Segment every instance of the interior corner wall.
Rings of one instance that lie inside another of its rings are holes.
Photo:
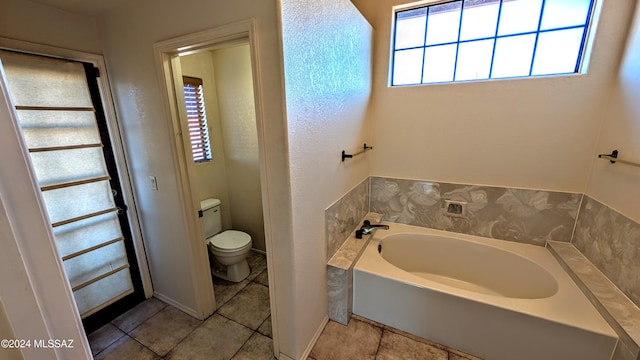
[[[629,30],[625,51],[608,106],[597,147],[598,153],[609,153],[615,149],[620,151],[620,158],[640,164],[640,103],[637,98],[640,93],[640,6],[636,5],[635,11],[629,8],[629,14],[634,17]],[[611,164],[607,161],[596,159],[592,168],[586,193],[601,202],[639,223],[640,223],[640,206],[637,201],[640,197],[640,168],[622,164]]]
[[[266,251],[264,228],[263,209],[261,192],[258,136],[257,131],[250,49],[248,44],[211,51],[215,73],[222,135],[225,150],[224,155],[225,159],[229,202],[228,207],[231,213],[231,222],[234,229],[246,232],[252,237],[252,247],[261,251]]]
[[[211,52],[206,51],[180,57],[181,68],[184,76],[191,76],[203,79],[203,89],[207,120],[209,130],[210,144],[212,152],[212,160],[195,165],[199,198],[201,201],[208,198],[218,198],[221,202],[221,216],[223,229],[230,229],[232,225],[225,159],[225,153],[219,111],[215,72],[213,65]]]
[[[597,3],[602,5],[587,74],[409,86],[389,87],[388,82],[392,5],[411,2],[407,0],[377,0],[374,8],[367,0],[353,0],[369,18],[375,29],[375,47],[372,104],[369,114],[372,124],[372,134],[376,149],[372,152],[371,176],[419,179],[447,182],[584,193],[590,167],[593,161],[598,134],[624,43],[626,25],[624,21],[633,7],[634,0],[602,0]]]
[[[365,117],[370,93],[372,38],[372,28],[349,0],[322,0],[310,2],[299,0],[281,0],[281,15],[287,123],[289,138],[289,151],[292,198],[295,271],[294,292],[296,302],[291,310],[295,314],[297,330],[295,344],[295,359],[300,357],[327,315],[326,246],[324,232],[324,210],[350,190],[369,176],[369,153],[341,162],[341,151],[356,152],[366,143],[371,144],[369,127]]]
[[[25,41],[98,54],[102,52],[101,49],[96,21],[90,17],[71,13],[27,0],[2,0],[0,7],[0,36]]]

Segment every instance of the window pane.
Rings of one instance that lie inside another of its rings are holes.
[[[413,10],[400,12],[397,15],[395,34],[395,49],[410,48],[424,45],[427,8],[422,8]]]
[[[417,49],[396,51],[394,58],[393,81],[393,85],[419,84],[421,81],[421,76],[423,56],[423,48]]]
[[[45,186],[68,182],[83,180],[96,177],[107,176],[108,172],[105,162],[102,148],[99,147],[89,148],[53,151],[39,152],[34,152],[30,153],[35,170],[39,186]]]
[[[512,34],[535,31],[537,30],[540,17],[540,13],[542,4],[542,0],[504,0],[502,5],[498,35],[505,35]]]
[[[483,0],[465,0],[462,15],[462,23],[461,27],[460,40],[467,40],[491,37],[495,36],[500,0],[494,0],[489,1]]]
[[[489,76],[494,39],[486,40],[463,43],[459,45],[457,65],[455,79],[456,81],[482,79],[487,79]]]
[[[528,76],[530,70],[536,34],[528,34],[530,35],[512,36],[498,39],[496,45],[494,56],[494,60],[491,78],[498,78],[524,76]]]
[[[453,81],[454,70],[456,51],[456,47],[455,43],[450,45],[446,45],[430,47],[426,48],[423,81],[424,83],[447,82]]]
[[[590,0],[546,0],[541,25],[541,30],[551,29],[579,25],[583,25],[586,23],[588,11],[590,6]]]
[[[64,146],[84,144],[92,144],[101,143],[94,112],[85,111],[81,112],[77,111],[54,111],[32,110],[17,110],[20,122],[28,147],[32,148],[43,147]]]
[[[453,2],[429,7],[429,12],[427,30],[426,44],[429,45],[439,44],[457,41],[460,23],[460,18],[462,1]]]
[[[537,75],[567,73],[575,72],[577,62],[583,35],[583,27],[577,29],[573,29],[540,33],[535,56],[532,75]]]

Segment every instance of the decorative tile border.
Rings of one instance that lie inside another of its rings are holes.
[[[355,187],[335,203],[325,210],[325,234],[327,246],[327,261],[332,257],[349,236],[352,231],[359,225],[359,223],[369,211],[369,177]]]
[[[627,296],[638,306],[640,306],[640,225],[632,220],[588,196],[585,196],[580,211],[573,240],[573,245],[601,271]]]
[[[498,239],[544,246],[547,240],[570,242],[582,194],[507,188],[398,179],[371,177],[370,211],[384,215],[384,220],[413,225]],[[462,218],[445,216],[444,211],[445,200],[463,201],[467,203],[466,217]]]

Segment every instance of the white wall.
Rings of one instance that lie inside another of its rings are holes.
[[[451,182],[531,188],[583,193],[594,154],[596,141],[625,37],[626,21],[635,1],[631,0],[604,0],[588,74],[580,75],[399,87],[391,88],[387,86],[392,12],[392,5],[410,2],[399,0],[383,0],[379,1],[353,0],[367,16],[375,28],[374,76],[373,99],[369,114],[372,124],[373,144],[376,149],[372,152],[371,175],[423,179]]]
[[[342,163],[341,150],[356,151],[365,143],[371,143],[369,136],[369,125],[365,119],[370,90],[372,32],[370,26],[349,0],[322,0],[310,2],[299,0],[281,0],[281,13],[286,103],[293,210],[295,278],[292,285],[296,302],[291,309],[297,320],[296,354],[300,355],[327,315],[326,248],[324,232],[324,209],[369,175],[369,153]]]
[[[634,16],[634,21],[630,29],[625,52],[608,107],[597,148],[598,153],[609,153],[614,149],[619,149],[621,159],[640,163],[640,103],[637,98],[640,93],[640,6],[636,5]],[[586,193],[591,196],[636,221],[640,223],[640,207],[637,202],[640,197],[640,169],[622,164],[611,165],[608,161],[600,160],[594,158],[594,162]]]
[[[232,227],[231,215],[227,184],[227,176],[221,124],[219,115],[218,98],[215,73],[213,65],[211,52],[205,51],[185,56],[180,58],[183,75],[202,78],[205,105],[209,130],[210,141],[213,157],[211,161],[195,164],[199,199],[216,198],[221,200],[222,224],[224,230]]]
[[[93,18],[85,16],[74,14],[26,0],[1,0],[0,5],[0,36],[47,45],[93,53],[101,53],[101,50],[96,22]]]
[[[232,227],[237,230],[245,231],[251,235],[254,248],[265,251],[264,224],[261,191],[257,131],[250,52],[249,45],[242,45],[218,50],[212,51],[213,64],[216,74],[216,83],[220,113],[222,137],[224,142],[227,180]]]
[[[273,252],[269,254],[270,280],[275,284],[276,300],[272,304],[278,311],[276,327],[280,352],[295,357],[294,341],[298,322],[290,311],[296,298],[290,285],[294,276],[293,263],[294,258],[291,231],[291,209],[286,134],[282,106],[283,100],[277,5],[276,1],[224,0],[193,0],[186,6],[184,2],[172,0],[139,0],[129,2],[102,15],[98,22],[101,38],[122,127],[130,166],[133,174],[134,188],[140,211],[140,216],[155,290],[187,307],[194,307],[196,302],[185,238],[186,230],[178,204],[179,196],[172,149],[168,148],[171,128],[161,93],[164,87],[157,76],[152,48],[156,42],[250,18],[256,18],[258,38],[257,48],[261,70],[259,74],[265,125],[263,139],[265,145],[266,170],[262,175],[270,185],[264,196],[269,199],[268,212],[271,218],[269,226]],[[148,182],[148,175],[157,175],[159,191],[152,191]]]

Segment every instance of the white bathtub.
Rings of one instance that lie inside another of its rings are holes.
[[[560,266],[546,248],[386,222],[390,227],[389,231],[378,230],[354,267],[354,284],[353,313],[488,360],[610,360],[617,342],[617,336]]]

